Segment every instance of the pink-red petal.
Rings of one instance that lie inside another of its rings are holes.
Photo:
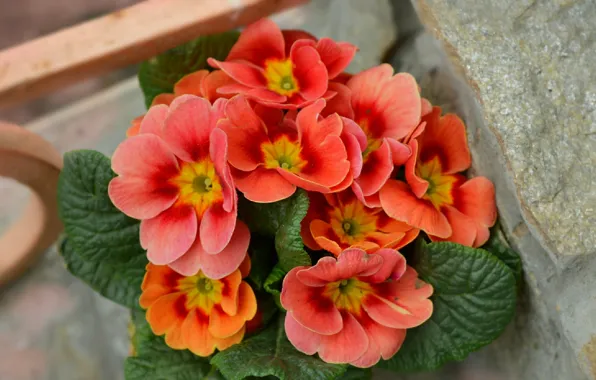
[[[196,237],[198,228],[196,214],[193,208],[189,206],[178,206],[174,205],[154,218],[142,221],[140,229],[140,238],[141,246],[147,250],[147,256],[149,261],[157,265],[163,265],[171,263],[181,257],[192,245]]]

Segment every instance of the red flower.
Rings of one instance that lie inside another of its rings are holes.
[[[407,267],[403,256],[391,249],[382,249],[371,255],[359,249],[348,249],[340,254],[338,258],[324,257],[313,267],[296,267],[286,275],[282,287],[281,302],[286,310],[285,329],[289,340],[298,350],[308,355],[318,353],[323,361],[331,363],[347,363],[359,367],[372,367],[382,358],[389,359],[398,351],[406,336],[406,330],[424,323],[432,314],[433,306],[429,298],[433,291],[432,286],[419,280],[414,269]]]
[[[414,135],[409,144],[413,152],[412,156],[405,165],[405,174],[407,183],[397,180],[389,180],[380,193],[381,205],[389,216],[423,230],[429,234],[432,240],[447,240],[469,246],[477,247],[482,245],[489,239],[489,227],[495,224],[496,214],[494,185],[485,177],[478,177],[468,180],[459,173],[469,168],[471,163],[464,124],[456,115],[450,114],[441,117],[441,107],[434,107],[432,112],[423,117],[421,128]]]
[[[216,70],[212,72],[205,70],[200,70],[189,74],[180,79],[174,86],[174,93],[163,93],[156,96],[153,100],[151,106],[163,104],[170,105],[175,98],[184,95],[194,95],[205,98],[211,103],[220,98],[229,98],[229,95],[218,94],[215,90],[224,85],[233,83],[235,82],[221,70]],[[128,138],[138,134],[140,129],[140,125],[143,119],[144,115],[136,118],[132,121],[131,125],[126,134]]]
[[[341,137],[343,125],[340,117],[335,114],[319,121],[319,114],[326,102],[321,99],[298,112],[295,122],[286,118],[282,120],[280,110],[258,106],[253,110],[243,96],[236,96],[229,101],[225,111],[228,119],[221,121],[219,127],[227,133],[229,144],[229,162],[232,167],[236,186],[249,200],[256,202],[274,202],[291,196],[298,186],[307,190],[326,193],[341,185],[348,175],[350,170],[347,152]]]
[[[393,68],[386,63],[357,74],[347,81],[345,86],[339,83],[330,84],[330,89],[337,93],[325,110],[325,114],[333,112],[354,120],[367,137],[365,143],[361,148],[363,165],[358,177],[354,177],[353,191],[364,203],[371,207],[379,207],[378,192],[390,177],[395,165],[403,165],[411,155],[411,149],[402,142],[415,130],[419,123],[423,105],[415,79],[411,75],[404,73],[393,74]]]
[[[223,116],[223,109],[227,101],[223,99],[216,101],[213,106],[205,99],[190,95],[184,95],[174,100],[170,107],[163,105],[151,107],[141,124],[139,135],[128,138],[116,150],[112,159],[112,169],[119,175],[110,182],[108,192],[113,204],[130,217],[141,219],[140,240],[142,247],[146,249],[149,261],[158,265],[168,265],[183,275],[195,275],[200,268],[210,279],[224,277],[236,270],[246,255],[250,237],[249,229],[242,223],[237,221],[237,198],[232,177],[227,163],[228,145],[225,133],[215,125]]]
[[[252,289],[242,278],[249,274],[240,268],[223,278],[216,280],[208,278],[200,270],[196,275],[184,277],[166,266],[159,266],[149,263],[142,285],[142,293],[140,299],[140,306],[147,310],[146,318],[154,334],[165,335],[165,343],[173,349],[188,349],[195,354],[203,357],[212,355],[215,349],[222,350],[242,341],[246,330],[246,323],[254,317],[257,310],[256,298]]]
[[[360,248],[372,254],[382,248],[400,249],[411,242],[418,236],[419,230],[404,223],[389,218],[381,208],[369,208],[356,198],[351,189],[335,194],[329,194],[309,193],[310,203],[308,212],[302,223],[302,229],[301,233],[305,245],[314,250],[324,249],[337,256],[347,248]]]
[[[272,20],[263,19],[246,27],[224,62],[209,58],[209,64],[224,71],[239,83],[220,87],[219,93],[235,94],[240,93],[263,104],[284,109],[296,109],[311,103],[322,97],[329,98],[334,94],[327,91],[328,80],[338,75],[348,66],[356,51],[356,46],[343,42],[337,43],[327,37],[317,41],[309,34],[298,31],[288,31],[284,34]]]

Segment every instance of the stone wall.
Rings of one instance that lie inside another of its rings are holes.
[[[473,157],[473,171],[489,177],[496,185],[501,227],[506,239],[522,256],[525,273],[525,284],[516,320],[500,340],[474,357],[499,369],[507,379],[596,379],[596,154],[596,75],[594,70],[596,30],[596,1],[539,1],[421,0],[415,5],[426,30],[406,25],[411,30],[388,59],[401,70],[411,72],[421,81],[424,95],[463,117],[467,125]],[[408,1],[393,1],[399,18],[410,20],[413,8]]]

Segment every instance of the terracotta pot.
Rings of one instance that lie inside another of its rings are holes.
[[[12,178],[32,189],[32,195],[20,218],[0,236],[0,286],[18,277],[54,242],[62,230],[62,226],[57,213],[57,183],[62,164],[62,157],[51,144],[38,135],[16,125],[0,122],[0,176]]]

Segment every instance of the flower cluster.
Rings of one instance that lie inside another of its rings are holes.
[[[299,187],[309,193],[310,207],[301,227],[301,237],[309,250],[324,251],[315,266],[292,268],[283,281],[281,303],[286,310],[285,328],[289,340],[298,350],[331,363],[346,363],[367,368],[397,353],[409,329],[423,323],[432,315],[431,286],[423,282],[398,251],[424,232],[431,240],[446,240],[477,247],[485,243],[496,217],[493,184],[483,176],[468,180],[463,173],[471,164],[464,123],[454,114],[443,115],[423,97],[413,76],[395,72],[385,64],[351,75],[344,72],[358,49],[351,44],[326,38],[318,39],[303,31],[282,31],[271,21],[265,19],[246,27],[224,61],[209,58],[210,69],[187,74],[174,87],[174,93],[158,95],[146,114],[134,120],[125,140],[115,151],[111,165],[117,175],[109,184],[109,195],[114,205],[129,216],[141,220],[140,242],[149,260],[140,303],[155,334],[165,335],[166,343],[174,349],[188,349],[203,357],[242,341],[248,323],[258,314],[255,294],[246,280],[251,265],[247,253],[252,231],[238,217],[238,191],[248,202],[271,203],[291,197]]]

